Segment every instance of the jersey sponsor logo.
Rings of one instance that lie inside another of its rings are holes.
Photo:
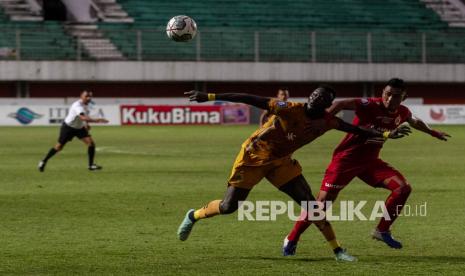
[[[344,188],[344,185],[339,185],[333,184],[326,182],[325,182],[324,186],[329,188],[340,189]]]
[[[369,103],[368,99],[362,98],[361,100],[361,104],[364,105],[368,105]]]
[[[24,107],[20,107],[16,112],[8,114],[8,117],[16,119],[18,122],[24,125],[27,125],[33,122],[34,119],[38,119],[44,116],[42,115],[37,113],[28,108]]]
[[[174,124],[221,124],[221,106],[198,106],[194,107],[176,106],[121,106],[121,120],[123,125],[142,125],[147,124],[151,125]]]
[[[288,105],[288,103],[284,101],[278,101],[277,104],[278,107],[281,108],[286,108]]]
[[[377,116],[376,119],[377,120],[381,122],[383,124],[389,124],[393,122],[394,120],[395,119],[391,117],[381,116]]]
[[[296,137],[296,135],[294,133],[290,132],[289,134],[288,132],[286,136],[289,141],[293,141]]]

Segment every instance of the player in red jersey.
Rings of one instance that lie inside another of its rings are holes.
[[[360,135],[348,133],[334,151],[332,159],[325,173],[317,200],[322,202],[335,200],[338,194],[353,178],[357,177],[372,187],[388,189],[391,193],[386,200],[385,205],[391,220],[381,219],[378,225],[372,234],[373,238],[384,242],[392,248],[402,248],[402,244],[393,238],[389,229],[404,205],[411,191],[411,187],[401,173],[379,158],[379,153],[386,139],[361,137]],[[342,110],[354,110],[356,115],[352,124],[363,127],[372,128],[381,131],[388,131],[396,128],[405,122],[414,128],[441,140],[446,141],[450,136],[446,133],[434,130],[429,127],[421,120],[413,116],[407,107],[400,104],[406,98],[405,86],[403,80],[395,78],[388,81],[385,87],[381,98],[357,99],[343,100],[334,103],[327,111],[333,115]],[[294,227],[284,241],[283,255],[294,255],[300,236],[312,223],[304,219],[296,222]]]

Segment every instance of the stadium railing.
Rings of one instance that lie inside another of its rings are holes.
[[[324,31],[283,31],[215,30],[202,30],[192,41],[185,43],[173,42],[167,38],[164,30],[120,30],[104,29],[105,34],[123,54],[125,60],[144,61],[233,61],[256,62],[273,62],[372,63],[465,63],[465,32],[441,32],[435,31],[406,33],[383,31],[362,32]],[[19,60],[95,60],[78,39],[57,34],[50,39],[50,32],[43,30],[11,30],[4,30],[0,36],[0,59]]]

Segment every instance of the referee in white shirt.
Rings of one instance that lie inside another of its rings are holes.
[[[43,172],[48,161],[52,157],[58,152],[62,150],[66,143],[70,141],[75,137],[79,138],[82,141],[88,146],[88,169],[92,171],[102,169],[102,167],[97,165],[94,163],[95,149],[95,144],[88,131],[89,131],[90,127],[87,123],[108,123],[108,120],[101,118],[93,118],[89,117],[89,110],[88,106],[92,99],[92,92],[88,91],[82,91],[80,95],[80,99],[72,104],[66,117],[61,127],[58,142],[48,153],[44,159],[39,162],[38,168],[40,172]]]

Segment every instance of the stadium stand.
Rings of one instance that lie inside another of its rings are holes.
[[[462,62],[464,58],[464,43],[433,10],[426,8],[425,4],[419,1],[401,0],[379,1],[343,0],[329,1],[319,0],[277,1],[216,1],[212,0],[183,3],[166,3],[162,1],[127,0],[118,1],[135,21],[134,24],[101,24],[101,26],[128,57],[149,60],[223,60],[250,61],[254,60],[269,61],[365,62]],[[163,30],[168,18],[178,14],[184,14],[186,10],[196,20],[201,29],[197,44],[201,46],[198,54],[195,43],[182,44],[163,39]],[[138,35],[130,30],[152,30],[140,31]],[[422,42],[428,50],[423,53]],[[139,50],[136,45],[139,38],[140,44]]]
[[[399,62],[403,63],[446,62],[465,62],[465,32],[460,28],[452,28],[421,1],[403,0],[337,0],[333,1],[317,0],[302,0],[288,1],[274,0],[264,1],[254,0],[242,1],[213,0],[182,2],[168,2],[160,0],[117,0],[125,12],[129,15],[133,23],[118,23],[100,22],[99,27],[123,55],[122,59],[133,60],[170,60],[247,61],[356,62]],[[4,27],[9,30],[21,28],[21,59],[76,59],[76,40],[67,34],[59,23],[12,23],[3,15],[0,19]],[[167,39],[164,31],[166,23],[172,16],[186,13],[197,21],[200,33],[192,43],[176,43]],[[1,45],[8,44],[8,47],[16,47],[15,31],[8,31],[0,36]],[[27,30],[38,27],[48,30],[46,35],[41,37]],[[46,45],[42,52],[29,50],[42,42]]]
[[[5,14],[0,11],[0,29],[2,29],[0,36],[0,48],[4,50],[4,54],[0,58],[5,59],[41,60],[69,60],[76,59],[76,41],[70,36],[66,34],[62,23],[54,21],[11,21]],[[5,51],[10,48],[13,51]]]

